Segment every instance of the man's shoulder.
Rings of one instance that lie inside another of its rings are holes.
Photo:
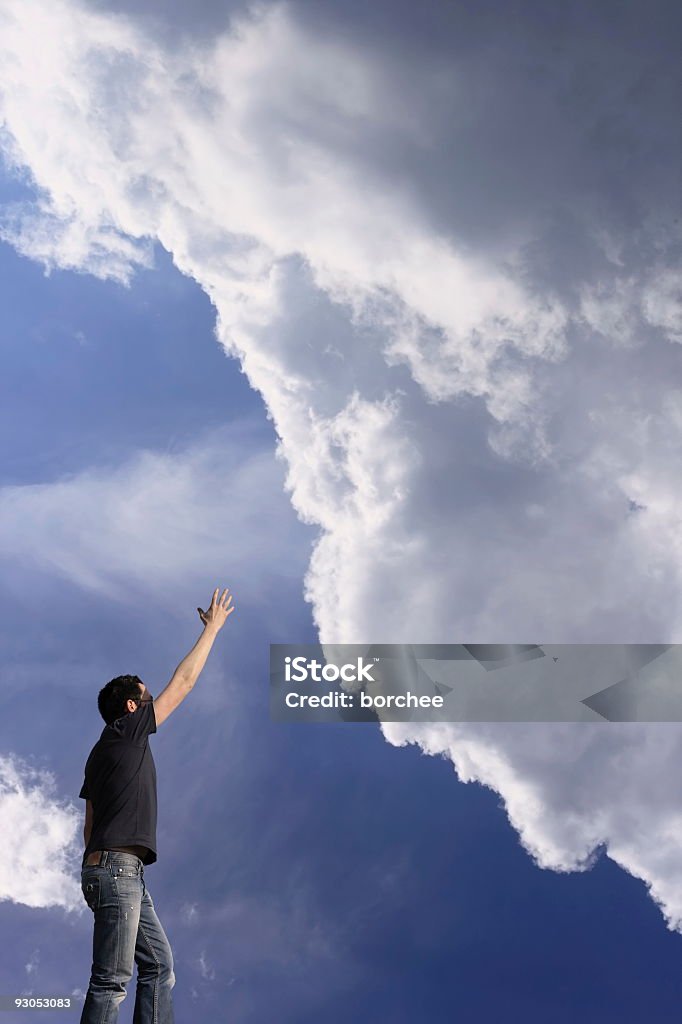
[[[146,744],[150,735],[156,732],[156,722],[152,702],[146,702],[138,707],[136,711],[125,714],[111,723],[112,736],[140,746]]]

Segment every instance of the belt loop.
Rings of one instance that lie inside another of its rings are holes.
[[[103,850],[100,855],[100,866],[106,866],[107,862],[109,858],[109,850]]]

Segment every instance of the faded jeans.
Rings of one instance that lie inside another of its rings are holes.
[[[81,1024],[112,1024],[118,1019],[119,1007],[126,994],[126,987],[137,964],[137,980],[133,1024],[174,1024],[171,990],[175,982],[171,947],[154,909],[152,899],[145,885],[143,862],[135,855],[112,851],[105,851],[102,865],[84,865],[81,874],[81,884],[84,897],[94,916],[93,962],[90,980],[81,1018]]]

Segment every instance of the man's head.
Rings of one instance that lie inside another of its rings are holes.
[[[135,675],[123,675],[110,680],[100,691],[98,697],[98,708],[105,722],[109,724],[126,714],[135,712],[141,703],[147,702],[153,699],[143,682]]]

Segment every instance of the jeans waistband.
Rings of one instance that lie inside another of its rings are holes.
[[[102,850],[100,856],[99,860],[96,864],[86,865],[86,858],[84,854],[81,867],[92,866],[105,866],[109,865],[134,869],[141,873],[143,870],[143,862],[138,856],[120,851]]]

